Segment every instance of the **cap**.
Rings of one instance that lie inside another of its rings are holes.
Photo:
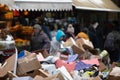
[[[34,29],[38,29],[41,30],[42,28],[39,24],[35,24],[33,27]]]

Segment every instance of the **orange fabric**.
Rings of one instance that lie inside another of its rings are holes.
[[[90,40],[88,35],[86,33],[82,32],[81,32],[77,34],[76,38],[83,38],[87,40]]]

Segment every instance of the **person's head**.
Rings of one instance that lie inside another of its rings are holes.
[[[112,22],[113,26],[118,26],[119,24],[120,23],[116,20],[115,20],[113,21]]]
[[[74,28],[72,24],[69,24],[67,28],[67,31],[70,32],[74,33]]]
[[[34,33],[35,34],[39,33],[42,29],[42,28],[39,24],[35,24],[33,27]]]
[[[54,30],[57,30],[58,28],[58,24],[54,24]]]
[[[76,39],[85,38],[83,39],[89,40],[89,36],[85,33],[84,32],[80,32],[80,34],[79,32],[75,38]]]
[[[96,21],[92,23],[93,28],[96,29],[98,27],[99,23]]]
[[[117,20],[113,20],[115,21],[112,21],[113,30],[115,31],[119,31],[120,30],[119,26],[119,22]]]
[[[88,30],[89,32],[88,28],[84,28],[80,30],[82,31],[80,32],[83,32],[87,34],[88,34]]]
[[[65,36],[65,34],[62,30],[58,30],[56,34],[56,40],[59,42],[63,40]]]
[[[43,22],[44,20],[42,16],[39,16],[41,17],[37,17],[35,20],[35,23],[38,24],[43,25]]]

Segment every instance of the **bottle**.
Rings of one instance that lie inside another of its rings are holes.
[[[100,53],[100,57],[103,58],[107,56],[108,54],[109,53],[105,50],[104,50]]]

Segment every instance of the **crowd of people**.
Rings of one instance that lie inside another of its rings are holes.
[[[80,26],[76,26],[75,24],[64,21],[65,22],[60,22],[58,21],[54,23],[44,22],[45,21],[40,19],[42,18],[37,17],[31,25],[32,26],[34,30],[33,34],[31,38],[31,51],[37,50],[40,49],[46,49],[50,52],[48,53],[52,53],[60,50],[61,45],[60,45],[62,41],[65,41],[71,37],[74,39],[81,38],[83,38],[91,41],[95,49],[100,48],[98,49],[102,50],[104,49],[108,51],[110,56],[111,62],[111,63],[113,62],[120,61],[120,43],[120,38],[119,34],[120,31],[118,22],[116,21],[111,22],[111,24],[110,25],[106,25],[106,27],[101,27],[99,22],[97,21],[91,22],[90,26],[82,28]]]

